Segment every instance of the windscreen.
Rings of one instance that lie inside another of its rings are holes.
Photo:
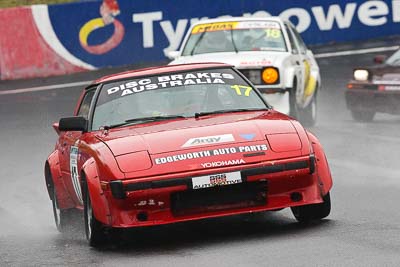
[[[206,53],[225,52],[254,51],[287,51],[287,49],[280,25],[279,23],[272,21],[242,21],[238,22],[222,22],[196,25],[192,30],[189,38],[184,48],[182,55],[187,56]]]
[[[96,105],[93,117],[92,129],[97,130],[105,126],[109,126],[123,123],[128,120],[151,117],[152,116],[176,116],[193,117],[196,113],[211,112],[220,110],[241,109],[258,109],[267,108],[261,97],[254,90],[253,86],[248,83],[232,69],[216,69],[200,70],[146,77],[109,83],[102,86]]]
[[[396,52],[386,60],[386,64],[391,65],[395,65],[399,66],[400,64],[400,50],[399,50]]]

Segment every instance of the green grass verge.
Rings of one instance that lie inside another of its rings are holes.
[[[37,4],[55,4],[62,3],[77,2],[80,0],[0,0],[0,8],[4,8],[22,6],[27,6]]]

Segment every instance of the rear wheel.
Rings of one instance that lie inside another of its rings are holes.
[[[106,241],[106,236],[104,230],[105,230],[102,224],[95,217],[93,213],[92,204],[90,197],[90,196],[86,182],[84,180],[83,184],[84,204],[84,220],[86,237],[88,242],[90,246],[95,247],[96,247],[102,244]]]
[[[299,109],[297,103],[296,97],[297,87],[297,81],[296,78],[293,82],[293,86],[291,90],[290,88],[289,95],[289,107],[290,109],[289,114],[290,116],[295,118],[298,119],[299,111],[298,113]]]
[[[301,206],[293,207],[291,209],[293,214],[297,220],[298,221],[302,223],[306,223],[314,220],[318,220],[322,219],[326,217],[330,214],[331,206],[330,193],[328,192],[323,198],[323,202],[321,203]]]
[[[71,217],[70,210],[61,210],[57,199],[56,189],[54,185],[52,185],[52,201],[53,213],[56,226],[58,231],[62,233],[66,233]]]
[[[371,122],[373,119],[375,115],[375,111],[363,110],[351,110],[352,116],[354,120],[361,122]]]

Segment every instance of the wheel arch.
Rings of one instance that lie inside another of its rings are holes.
[[[296,78],[297,81],[297,76],[296,69],[293,67],[288,67],[287,69],[286,67],[283,73],[284,74],[283,79],[283,85],[285,88],[290,89],[292,88],[294,83],[293,83]]]
[[[90,158],[83,164],[80,175],[81,177],[81,188],[87,188],[87,191],[82,189],[83,195],[84,200],[87,192],[88,192],[92,203],[92,207],[94,215],[97,220],[105,225],[111,225],[111,215],[108,201],[103,190],[101,186],[99,173],[98,168],[96,162],[94,158]]]
[[[59,152],[56,150],[49,156],[45,163],[44,170],[45,180],[46,186],[50,199],[52,200],[53,195],[52,191],[55,186],[56,190],[56,196],[61,209],[65,209],[74,208],[75,206],[73,201],[70,197],[62,178],[62,174],[60,166],[60,161]]]
[[[311,133],[307,131],[307,134],[311,143],[314,153],[315,157],[316,169],[318,177],[318,179],[320,183],[321,195],[324,196],[331,190],[333,184],[330,170],[327,159],[321,144],[320,143],[316,136]]]

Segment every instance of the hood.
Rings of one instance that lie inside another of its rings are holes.
[[[243,113],[227,114],[201,118],[198,119],[192,118],[181,120],[175,120],[143,124],[111,130],[107,135],[98,135],[98,138],[106,144],[115,156],[146,150],[151,155],[210,146],[266,140],[266,135],[290,133],[296,133],[295,129],[287,116],[279,113],[267,114],[270,112],[254,112],[252,113]]]
[[[223,52],[215,53],[199,54],[191,56],[183,56],[176,59],[169,64],[183,64],[187,63],[208,62],[220,62],[232,65],[238,68],[270,66],[279,66],[284,59],[284,58],[290,54],[286,52],[266,51],[247,51],[243,52]]]
[[[288,116],[274,111],[259,111],[261,112],[224,114],[195,119],[191,118],[149,123],[116,129],[98,136],[110,149],[114,155],[121,171],[125,173],[126,178],[145,177],[208,169],[234,165],[252,164],[264,161],[270,161],[303,156],[309,153],[308,139],[304,139],[305,133],[299,134]]]

